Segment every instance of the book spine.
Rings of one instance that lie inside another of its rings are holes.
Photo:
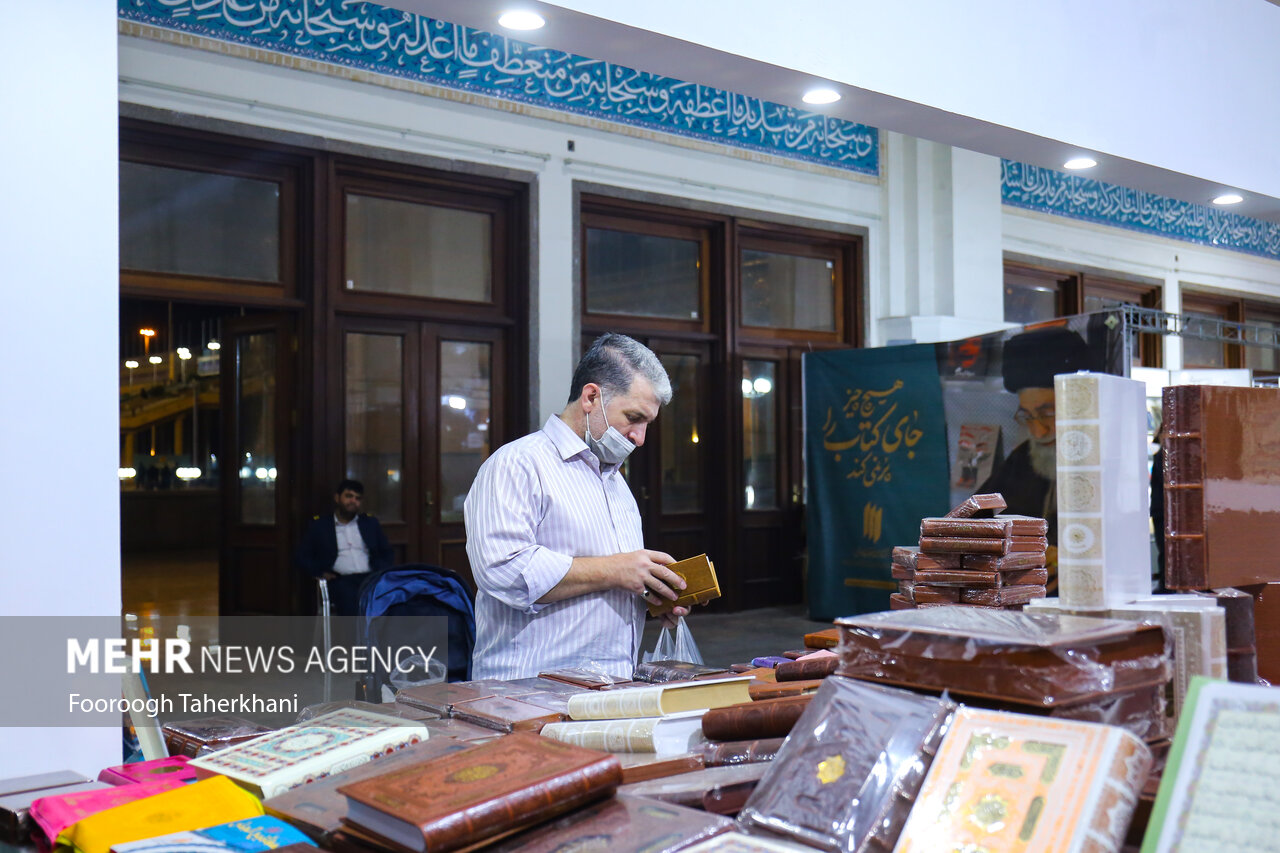
[[[662,717],[661,700],[663,687],[635,688],[612,691],[600,691],[570,696],[568,702],[569,715],[574,720],[618,719],[636,717]]]
[[[804,660],[798,660],[780,664],[775,669],[777,681],[781,682],[820,679],[824,678],[834,673],[839,660],[838,656],[831,656]]]
[[[552,723],[543,727],[541,735],[573,745],[607,752],[626,753],[655,753],[654,731],[659,718],[638,719]]]
[[[422,827],[423,849],[432,853],[457,850],[520,827],[542,822],[574,810],[581,806],[612,795],[622,780],[622,768],[615,756],[607,756],[580,769],[455,813]]]
[[[1204,589],[1207,585],[1207,546],[1204,523],[1204,477],[1203,454],[1202,389],[1197,386],[1177,386],[1164,389],[1162,405],[1165,428],[1164,451],[1166,574],[1166,586],[1176,589]]]
[[[718,741],[762,739],[787,736],[813,697],[811,693],[801,696],[775,700],[767,700],[710,710],[702,718],[703,735],[709,740]]]

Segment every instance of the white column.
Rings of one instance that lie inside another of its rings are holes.
[[[565,172],[563,160],[558,157],[549,161],[538,179],[536,219],[531,230],[534,243],[537,277],[531,296],[533,301],[530,321],[533,334],[531,402],[537,405],[531,416],[531,429],[539,428],[546,419],[564,408],[575,361],[578,307],[575,302],[576,283],[573,262],[574,228],[575,220],[571,177]]]
[[[7,3],[5,23],[14,36],[0,53],[0,111],[7,129],[0,137],[0,161],[6,162],[5,197],[0,218],[0,254],[5,258],[4,310],[0,313],[0,467],[10,484],[12,500],[0,516],[0,537],[6,544],[0,567],[0,618],[27,615],[67,619],[120,615],[118,440],[118,260],[117,29],[115,4],[77,0]],[[121,731],[117,728],[0,728],[0,745],[5,777],[69,768],[93,778],[101,768],[121,761]],[[6,699],[17,702],[42,689],[42,684],[5,684]]]
[[[1174,335],[1166,335],[1162,337],[1163,349],[1163,363],[1166,370],[1181,370],[1184,364],[1183,351],[1183,341],[1181,337]],[[1182,310],[1181,303],[1181,283],[1176,272],[1165,276],[1162,297],[1163,310],[1169,313],[1180,314]]]

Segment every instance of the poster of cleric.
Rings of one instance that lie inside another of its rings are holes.
[[[1055,594],[1057,528],[1054,375],[1086,370],[1125,376],[1125,326],[1118,314],[1099,312],[957,341],[811,353],[804,357],[808,565],[807,594],[811,617],[822,619],[887,609],[896,584],[889,571],[894,546],[918,544],[920,519],[942,515],[974,493],[1000,492],[1012,513],[1048,520],[1049,595]]]

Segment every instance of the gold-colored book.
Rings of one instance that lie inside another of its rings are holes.
[[[675,601],[664,599],[659,603],[648,604],[648,611],[653,616],[660,616],[671,611],[675,606],[690,607],[696,604],[704,604],[716,598],[720,597],[721,593],[713,564],[705,553],[698,556],[667,565],[667,568],[673,571],[685,581],[686,587]]]

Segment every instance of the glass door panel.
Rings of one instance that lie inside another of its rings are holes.
[[[463,522],[463,503],[478,469],[491,451],[492,361],[492,345],[484,342],[440,340],[438,351],[438,361],[440,374],[439,425],[440,522]]]
[[[276,482],[279,476],[276,441],[276,408],[277,334],[269,331],[247,334],[236,339],[237,426],[240,439],[240,464],[238,481],[240,494],[240,522],[244,524],[269,525],[276,523]]]
[[[742,471],[744,487],[743,506],[747,511],[779,509],[778,466],[781,449],[778,422],[778,362],[759,359],[744,359],[741,386],[743,422],[742,445]]]
[[[700,513],[703,508],[703,456],[701,450],[699,407],[703,394],[699,381],[700,358],[695,355],[662,353],[659,357],[670,378],[673,392],[671,401],[657,422],[660,439],[660,506],[662,514]]]
[[[403,384],[404,376],[403,339],[401,335],[348,332],[346,336],[345,387],[345,476],[363,482],[367,504],[384,523],[404,522],[402,487],[404,468],[403,426],[404,413]]]

